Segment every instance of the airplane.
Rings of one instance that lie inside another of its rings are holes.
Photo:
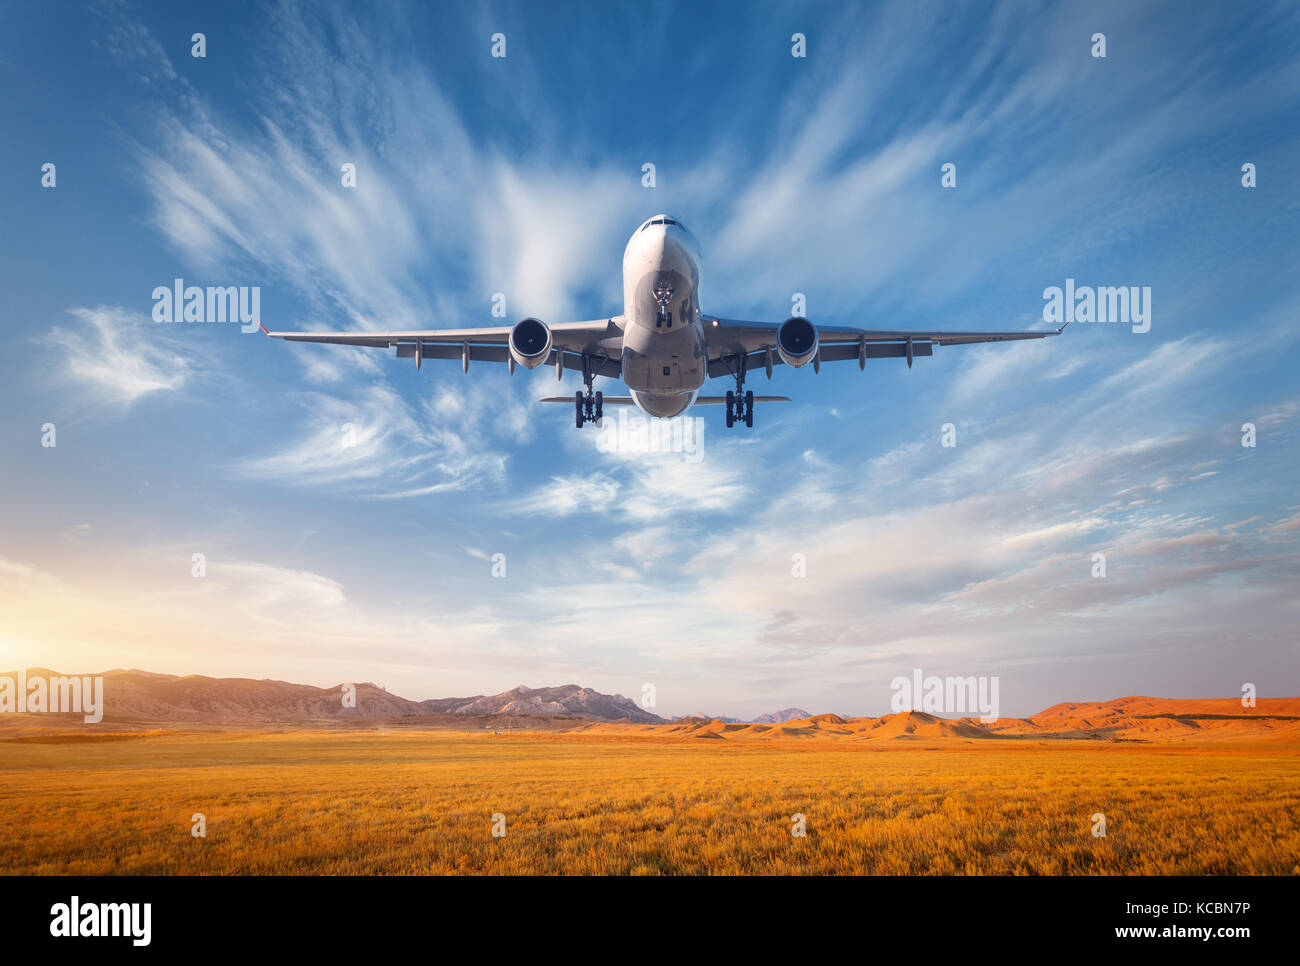
[[[777,323],[725,319],[703,313],[699,304],[702,254],[694,235],[675,217],[660,213],[645,221],[631,236],[623,255],[623,314],[590,321],[545,322],[529,316],[511,326],[388,332],[267,332],[272,337],[293,341],[396,349],[397,358],[414,358],[418,370],[425,359],[459,359],[466,374],[472,361],[505,363],[511,371],[552,365],[559,380],[567,369],[581,373],[586,392],[541,398],[542,403],[573,403],[577,428],[602,419],[604,405],[634,405],[651,417],[671,418],[698,404],[726,405],[725,424],[752,427],[757,402],[789,402],[789,397],[758,395],[744,388],[747,373],[763,369],[770,381],[774,365],[820,369],[821,363],[856,359],[863,369],[868,359],[903,358],[910,369],[916,356],[932,356],[934,346],[1037,339],[1060,334],[1065,329],[1008,332],[870,329],[816,324],[798,315]],[[597,376],[621,379],[631,395],[611,397],[592,390]],[[734,378],[736,388],[721,396],[700,396],[705,381],[715,378]]]

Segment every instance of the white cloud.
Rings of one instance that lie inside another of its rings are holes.
[[[578,513],[603,514],[612,509],[620,489],[620,484],[606,474],[596,474],[586,477],[570,477],[554,476],[547,484],[511,505],[513,511],[520,514],[563,517]]]
[[[182,350],[161,324],[122,308],[105,306],[91,309],[79,308],[70,311],[82,324],[76,328],[54,327],[44,338],[45,344],[59,351],[55,371],[103,403],[126,406],[152,393],[179,391],[194,373],[192,355]]]
[[[9,594],[29,595],[41,592],[55,592],[59,586],[57,578],[32,564],[0,557],[0,591]]]
[[[456,427],[488,414],[470,415],[460,422],[439,418],[439,414],[417,415],[397,392],[385,386],[371,383],[343,397],[316,392],[304,394],[305,428],[294,442],[269,455],[251,458],[234,467],[236,473],[249,478],[312,486],[341,486],[361,495],[396,498],[460,489],[488,480],[499,480],[505,472],[506,457],[474,445]]]

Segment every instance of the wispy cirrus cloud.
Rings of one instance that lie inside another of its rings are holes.
[[[483,451],[455,430],[454,421],[439,419],[437,402],[424,415],[409,406],[401,394],[379,383],[359,388],[342,397],[319,392],[305,392],[300,398],[307,415],[300,436],[288,446],[264,456],[251,457],[234,466],[234,471],[245,478],[316,487],[337,487],[358,495],[389,498],[423,495],[464,488],[490,480],[499,480],[505,471],[507,456]],[[478,416],[487,417],[486,410],[478,410]]]
[[[69,311],[81,323],[74,328],[55,326],[42,339],[46,346],[57,351],[56,372],[100,402],[124,407],[150,394],[176,392],[185,386],[196,370],[193,353],[165,333],[150,319],[119,307],[102,306],[95,308],[78,308]]]

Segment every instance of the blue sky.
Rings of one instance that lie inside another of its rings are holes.
[[[81,17],[23,2],[0,12],[4,193],[0,539],[0,664],[272,677],[323,685],[370,679],[416,699],[573,682],[633,696],[654,683],[659,713],[753,714],[791,705],[850,714],[883,713],[896,674],[999,674],[1004,714],[1126,694],[1232,696],[1253,681],[1263,696],[1300,693],[1297,421],[1300,15],[1293,4],[730,5],[307,5],[102,3]],[[909,371],[900,361],[776,371],[771,388],[795,402],[761,408],[753,431],[725,431],[720,408],[705,409],[703,458],[601,452],[565,409],[533,403],[558,389],[553,374],[397,360],[382,351],[276,343],[229,325],[155,325],[151,291],[169,283],[260,286],[262,318],[271,329],[407,329],[598,318],[621,311],[620,252],[634,227],[660,210],[680,216],[704,247],[703,310],[727,317],[781,321],[800,292],[814,321],[884,328],[1041,328],[1044,288],[1065,283],[1151,286],[1152,330],[1083,323],[1040,343],[942,348]],[[490,317],[492,294],[506,294],[508,319]],[[943,163],[957,165],[957,188],[940,187]],[[793,33],[807,35],[807,58],[790,56]],[[43,163],[57,164],[57,187],[40,186]],[[1090,56],[1093,33],[1106,33],[1107,57]],[[356,188],[340,185],[342,163],[357,165]],[[193,32],[206,34],[207,57],[191,57]],[[1090,576],[1095,552],[1107,554],[1107,577]],[[57,447],[41,447],[42,424],[57,426]],[[506,58],[489,56],[496,32],[507,35]],[[494,553],[506,554],[506,578],[490,576]],[[1240,445],[1244,422],[1257,426],[1257,446]],[[1257,165],[1257,187],[1240,184],[1245,162]],[[957,446],[940,446],[942,424],[956,426]],[[192,577],[192,554],[206,555],[207,576]]]

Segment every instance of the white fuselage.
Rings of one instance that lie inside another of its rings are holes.
[[[642,225],[628,242],[623,259],[624,302],[624,328],[621,375],[638,407],[655,417],[673,417],[689,408],[707,378],[708,359],[699,303],[701,251],[693,235],[670,216],[659,214]]]

